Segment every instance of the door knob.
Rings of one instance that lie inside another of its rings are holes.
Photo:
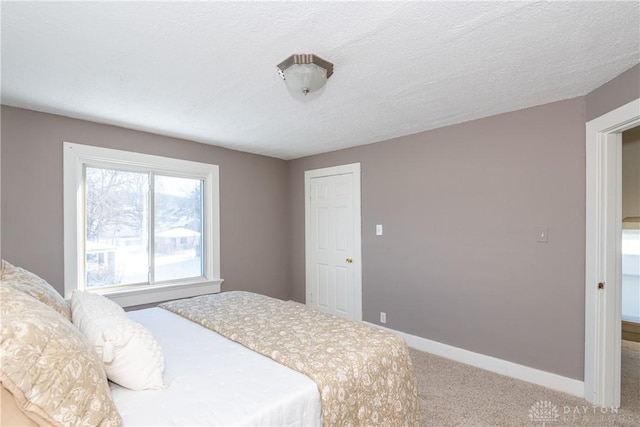
[[[346,262],[349,263],[353,263],[353,259],[351,257],[347,257],[349,258],[346,258]]]

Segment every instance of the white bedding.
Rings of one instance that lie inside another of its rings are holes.
[[[321,425],[321,405],[317,386],[310,378],[248,349],[182,317],[160,308],[154,308],[126,313],[130,318],[148,328],[163,348],[165,360],[165,390],[132,391],[111,383],[112,395],[125,426],[166,425],[192,426],[197,425],[213,425],[236,426],[246,425],[279,426],[308,426]]]

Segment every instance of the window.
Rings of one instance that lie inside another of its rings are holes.
[[[69,143],[64,143],[64,172],[65,296],[69,298],[74,289],[93,291],[108,296],[124,306],[136,305],[220,291],[218,166],[214,165]]]

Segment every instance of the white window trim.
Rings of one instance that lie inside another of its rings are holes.
[[[149,170],[199,179],[204,179],[207,194],[204,198],[203,226],[209,236],[205,240],[205,253],[207,257],[204,263],[204,278],[188,281],[179,281],[141,287],[132,287],[120,289],[94,290],[126,307],[219,292],[223,281],[220,277],[220,236],[219,213],[219,167],[215,165],[144,154],[64,142],[63,146],[64,182],[63,187],[64,209],[64,277],[65,298],[70,298],[74,290],[84,290],[84,220],[84,193],[83,170],[85,164],[110,166],[119,165],[132,169]]]

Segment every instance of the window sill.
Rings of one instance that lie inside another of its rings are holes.
[[[129,307],[191,297],[220,292],[223,279],[186,284],[170,284],[162,286],[155,286],[151,288],[141,288],[100,292],[98,289],[96,292],[108,298],[123,307]]]

